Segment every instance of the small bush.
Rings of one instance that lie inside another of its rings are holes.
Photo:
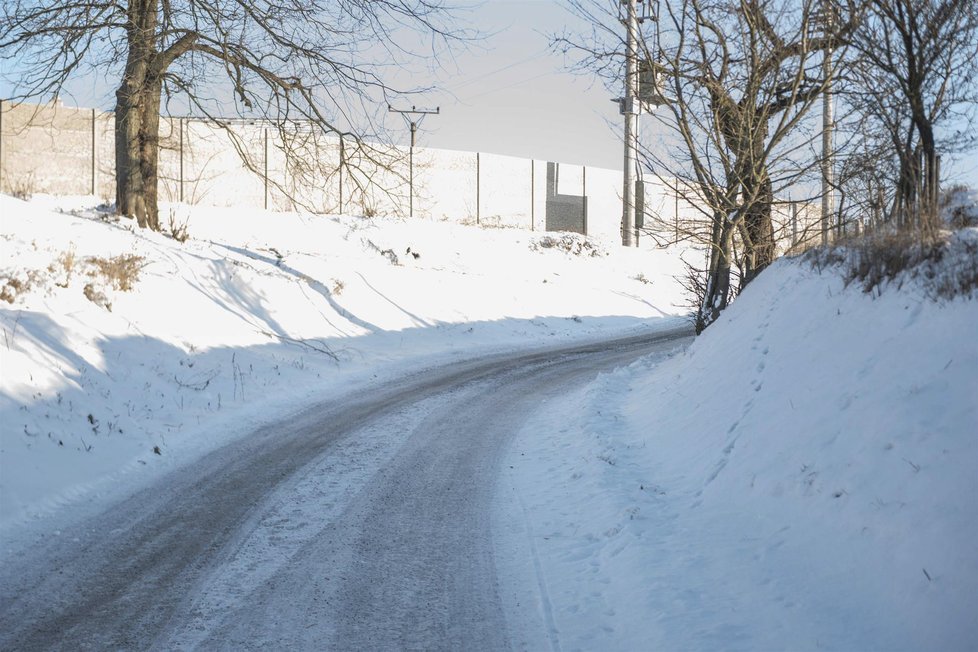
[[[908,280],[917,280],[931,299],[949,299],[959,296],[970,296],[978,287],[978,234],[967,230],[923,240],[906,233],[868,235],[839,246],[813,249],[807,255],[812,267],[842,267],[845,284],[858,283],[864,292],[881,291],[885,285],[895,282],[899,288]]]
[[[139,278],[139,274],[144,264],[144,258],[134,254],[121,254],[111,258],[91,257],[86,260],[96,269],[90,273],[90,277],[100,276],[115,289],[121,291],[130,291]]]
[[[0,281],[2,281],[2,286],[0,286],[0,299],[11,304],[21,295],[27,293],[35,285],[42,280],[42,276],[37,270],[29,270],[16,275],[12,274],[6,275],[0,274]]]
[[[170,236],[179,243],[185,243],[190,237],[188,226],[189,219],[180,223],[177,221],[175,215],[171,212],[169,216],[169,228]]]
[[[20,280],[16,278],[8,278],[0,290],[0,299],[11,304],[15,301],[18,295],[24,292],[26,288],[24,283]]]
[[[59,266],[64,275],[64,282],[55,281],[56,285],[66,289],[69,285],[73,274],[77,265],[77,258],[73,247],[61,253],[57,260],[57,265],[53,263],[49,266],[48,270],[53,274],[58,272]]]
[[[97,289],[93,283],[87,283],[83,289],[83,293],[86,298],[97,305],[104,308],[110,312],[112,311],[112,307],[111,303],[105,294]]]
[[[37,190],[37,184],[33,172],[29,172],[26,176],[19,177],[10,182],[10,194],[16,198],[26,201],[30,200]]]
[[[564,233],[557,235],[546,235],[531,241],[530,246],[531,250],[536,251],[543,249],[557,249],[572,255],[602,256],[607,254],[604,250],[584,236],[573,233]]]
[[[940,211],[943,219],[952,229],[958,229],[978,226],[978,192],[965,185],[953,185],[941,194]]]

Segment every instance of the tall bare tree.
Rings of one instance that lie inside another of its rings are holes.
[[[708,247],[708,262],[697,318],[698,331],[714,321],[737,289],[731,282],[736,242],[741,242],[741,288],[774,260],[776,253],[772,211],[776,195],[814,169],[817,159],[809,146],[813,132],[805,129],[804,118],[824,88],[819,50],[840,44],[840,35],[851,26],[840,22],[834,31],[815,32],[812,25],[814,0],[686,0],[660,3],[658,19],[643,31],[643,51],[659,76],[668,101],[652,115],[666,130],[663,142],[641,145],[647,169],[703,216],[705,224],[691,233]],[[620,63],[624,56],[615,6],[600,14],[581,2],[575,9],[595,27],[589,39],[564,36],[556,41],[566,50],[582,54],[581,65],[610,79],[620,79]]]
[[[851,61],[846,63],[843,96],[853,110],[850,130],[857,133],[859,146],[852,156],[858,156],[860,151],[874,150],[883,161],[879,168],[885,170],[887,160],[893,161],[897,176],[888,183],[896,190],[888,194],[890,205],[888,213],[901,227],[919,229],[921,233],[932,232],[936,226],[939,178],[938,157],[940,153],[966,150],[975,143],[974,119],[978,98],[978,4],[973,0],[866,0],[862,18],[851,36]]]
[[[320,132],[360,136],[371,128],[361,117],[370,116],[392,90],[383,72],[406,57],[436,54],[446,43],[464,36],[450,24],[451,10],[440,0],[5,0],[0,11],[0,53],[19,86],[15,99],[56,96],[73,76],[86,73],[120,81],[115,94],[117,211],[137,219],[140,226],[159,229],[157,189],[161,102],[175,101],[200,117],[213,120],[231,110],[243,117],[267,120],[281,130],[281,143],[309,142],[308,138],[294,136],[295,124],[311,125]]]

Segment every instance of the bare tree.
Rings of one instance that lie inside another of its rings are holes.
[[[661,3],[658,18],[643,34],[643,50],[662,83],[667,102],[653,116],[665,128],[666,138],[653,146],[643,143],[643,159],[650,172],[703,216],[703,223],[687,233],[708,246],[706,281],[692,284],[702,290],[697,318],[698,331],[715,321],[737,288],[730,282],[735,261],[740,258],[742,287],[774,260],[776,253],[772,212],[776,195],[795,184],[818,163],[810,145],[812,132],[805,129],[804,118],[824,87],[818,50],[837,46],[849,23],[837,25],[837,31],[815,35],[811,25],[813,0],[686,0]],[[620,62],[623,56],[614,6],[601,16],[580,2],[576,10],[596,27],[588,40],[564,36],[555,41],[566,50],[582,54],[582,65],[610,79],[620,79]],[[738,258],[734,248],[738,242],[743,246]]]
[[[308,145],[310,138],[296,135],[297,127],[352,137],[359,144],[372,129],[370,117],[393,90],[383,73],[406,57],[437,54],[447,43],[465,36],[449,27],[450,9],[442,0],[101,0],[6,0],[0,13],[0,50],[18,84],[17,99],[57,96],[71,77],[85,73],[120,79],[116,94],[116,210],[137,219],[140,226],[158,229],[157,186],[161,101],[188,107],[193,114],[223,125],[218,116],[232,110],[241,117],[267,121],[281,132],[279,141],[284,149],[297,142]]]
[[[854,122],[848,127],[859,135],[857,151],[875,151],[881,172],[892,166],[896,173],[889,183],[895,190],[889,193],[889,215],[904,229],[919,229],[922,234],[933,233],[936,226],[939,179],[938,155],[942,152],[963,151],[974,145],[974,118],[978,94],[978,4],[972,0],[867,0],[862,19],[852,34],[852,61],[847,63],[843,89],[844,96],[853,110]],[[940,129],[960,127],[941,140]]]

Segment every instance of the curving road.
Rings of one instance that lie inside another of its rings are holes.
[[[318,406],[211,453],[95,517],[16,554],[6,554],[0,572],[0,650],[208,649],[437,649],[494,650],[523,647],[523,639],[507,625],[507,610],[496,574],[490,514],[500,459],[525,418],[545,400],[646,353],[674,348],[691,333],[678,331],[540,353],[484,358],[404,378],[362,394]]]

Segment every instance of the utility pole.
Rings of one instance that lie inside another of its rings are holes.
[[[832,100],[833,62],[833,48],[829,46],[823,50],[822,72],[824,82],[822,112],[822,152],[821,167],[822,181],[821,226],[822,245],[828,244],[831,221],[834,213],[833,164],[833,134],[834,124]],[[832,0],[822,0],[820,10],[813,18],[823,37],[827,39],[832,38],[835,26],[835,14]]]
[[[636,171],[639,103],[637,99],[638,83],[637,49],[638,27],[637,0],[620,0],[627,6],[625,20],[627,34],[626,47],[626,69],[624,95],[621,101],[621,112],[624,116],[623,206],[622,225],[622,244],[626,247],[637,246],[638,236],[636,229],[635,176]]]
[[[414,178],[414,171],[413,156],[415,145],[417,130],[427,115],[436,115],[440,114],[440,107],[436,107],[434,110],[426,109],[418,109],[414,106],[409,109],[395,109],[390,105],[388,105],[389,112],[401,114],[410,127],[409,173],[409,216],[413,218]]]
[[[661,69],[656,61],[643,59],[640,64],[638,54],[639,25],[646,20],[658,21],[658,4],[654,13],[651,6],[653,0],[620,0],[621,4],[626,6],[625,16],[622,20],[626,27],[626,68],[624,96],[616,100],[624,117],[624,156],[623,179],[622,242],[625,247],[638,246],[640,224],[637,216],[643,209],[636,189],[641,180],[637,180],[638,118],[643,111],[649,111],[667,102],[662,92],[661,81]],[[659,53],[657,32],[653,48],[655,56]],[[638,5],[642,5],[642,15],[639,15]]]

